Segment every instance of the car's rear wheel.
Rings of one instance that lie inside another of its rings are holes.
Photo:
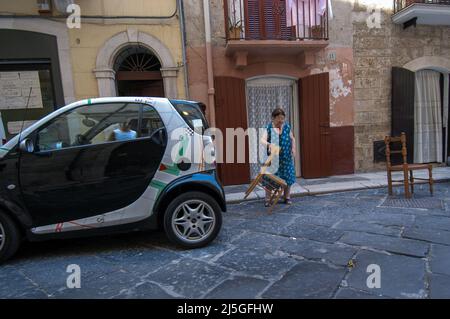
[[[0,212],[0,263],[7,260],[15,254],[19,247],[20,243],[20,232],[16,224],[8,215],[1,211]]]
[[[187,192],[175,198],[169,205],[166,210],[164,217],[164,227],[167,235],[171,241],[185,248],[196,248],[205,246],[215,239],[220,230],[222,223],[221,209],[217,202],[212,197],[207,194],[199,192]]]

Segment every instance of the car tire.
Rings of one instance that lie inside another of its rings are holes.
[[[221,209],[217,202],[210,195],[200,192],[187,192],[175,198],[167,207],[164,217],[164,227],[167,237],[174,243],[184,248],[191,249],[205,246],[216,238],[222,225],[222,218]]]
[[[12,257],[15,254],[19,247],[21,239],[20,232],[16,224],[9,215],[1,211],[0,212],[0,264]]]

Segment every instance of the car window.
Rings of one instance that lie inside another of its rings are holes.
[[[153,136],[151,135],[160,129],[165,127],[158,113],[153,107],[148,105],[144,105],[143,107],[142,116],[142,120],[140,130],[140,136],[144,137],[148,137]]]
[[[139,112],[140,104],[132,103],[105,103],[82,106],[59,116],[53,120],[44,128],[38,131],[36,145],[38,151],[52,150],[81,145],[92,144],[97,144],[114,141],[120,141],[138,138],[137,125],[137,121],[139,118]]]
[[[208,124],[200,107],[198,103],[182,101],[170,100],[172,104],[178,112],[192,129],[201,131],[202,133],[208,128]]]

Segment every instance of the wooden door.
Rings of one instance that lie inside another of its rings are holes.
[[[313,75],[300,79],[299,84],[300,100],[300,133],[302,178],[317,178],[330,176],[332,174],[331,149],[330,122],[329,87],[329,73],[322,73]]]
[[[406,132],[407,146],[407,158],[409,163],[413,163],[414,159],[414,111],[415,89],[415,73],[406,69],[396,67],[392,67],[392,103],[391,107],[392,117],[392,130],[391,132],[392,136],[400,136],[401,132]]]
[[[247,120],[245,86],[245,81],[241,79],[229,77],[215,77],[215,90],[216,126],[223,132],[223,148],[216,151],[222,152],[222,157],[226,162],[226,144],[233,142],[226,139],[226,128],[242,128],[246,131],[248,127]],[[234,144],[234,163],[224,163],[218,165],[218,174],[223,185],[235,185],[249,183],[250,179],[250,171],[248,147],[248,138],[246,138],[245,149],[245,163],[237,163],[237,141],[235,137]]]

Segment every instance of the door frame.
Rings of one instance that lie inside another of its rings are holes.
[[[273,79],[290,80],[293,87],[293,91],[291,107],[289,111],[291,116],[289,125],[291,125],[296,141],[296,147],[297,153],[294,162],[296,173],[296,177],[301,177],[301,163],[300,140],[300,115],[300,111],[298,107],[299,103],[298,78],[290,76],[279,74],[265,74],[251,77],[245,79],[246,110],[247,119],[247,123],[251,123],[249,121],[248,97],[248,93],[247,86],[249,82],[257,80],[262,80],[266,79],[268,80]],[[269,113],[268,121],[270,121],[270,115]]]

